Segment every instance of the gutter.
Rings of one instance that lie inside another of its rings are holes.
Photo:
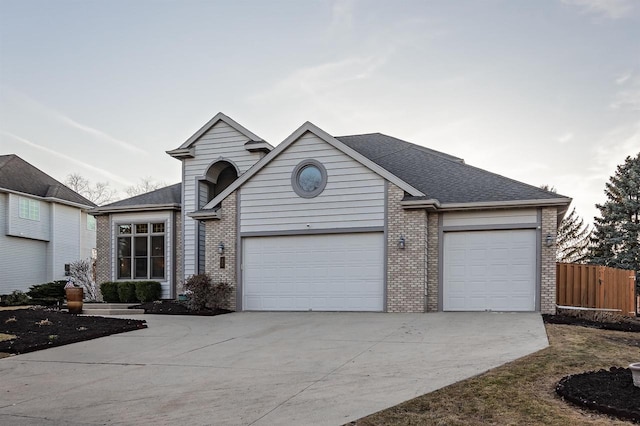
[[[181,210],[181,205],[177,203],[170,203],[172,204],[149,205],[120,206],[109,207],[103,208],[98,207],[91,210],[88,213],[95,216],[112,213],[133,212],[148,211],[171,210]]]
[[[500,208],[517,207],[550,206],[568,206],[573,199],[564,197],[563,198],[528,200],[517,200],[505,201],[483,202],[459,203],[440,203],[437,199],[419,200],[411,200],[401,201],[401,206],[406,209],[421,208],[443,211],[475,210]]]
[[[34,199],[60,204],[66,205],[82,209],[88,211],[95,208],[94,206],[78,203],[72,201],[61,199],[54,197],[44,197],[32,194],[17,191],[4,188],[0,188],[0,192],[10,193],[28,198]]]

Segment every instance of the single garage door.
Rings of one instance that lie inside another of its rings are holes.
[[[384,249],[382,233],[356,233],[324,235],[243,238],[243,267],[242,272],[243,310],[330,311],[383,311]]]
[[[501,230],[492,231],[447,232],[444,234],[443,271],[443,310],[448,311],[534,311],[536,306],[536,230]]]

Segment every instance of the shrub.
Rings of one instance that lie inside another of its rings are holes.
[[[189,309],[194,311],[203,310],[206,306],[212,290],[212,282],[211,277],[207,274],[198,274],[192,276],[185,282],[184,286],[187,296],[187,305]]]
[[[221,308],[228,305],[228,299],[232,292],[232,288],[229,284],[221,282],[213,286],[210,304],[212,308]]]
[[[154,281],[139,281],[135,283],[135,291],[137,299],[142,303],[149,302],[160,299],[162,290],[160,282]]]
[[[100,286],[101,293],[104,301],[110,303],[116,303],[121,302],[118,293],[118,282],[103,282]]]
[[[29,296],[23,292],[19,290],[14,290],[11,294],[7,295],[5,299],[5,303],[9,306],[13,306],[24,305],[28,304],[30,300]]]
[[[219,308],[223,306],[228,302],[228,298],[231,293],[232,289],[229,284],[223,283],[213,284],[211,277],[207,274],[192,275],[186,282],[184,286],[187,297],[187,305],[189,309],[197,311],[207,308]]]
[[[31,298],[31,302],[35,304],[50,306],[62,303],[65,297],[65,290],[66,280],[60,280],[42,284],[32,285],[26,293]]]
[[[117,289],[118,295],[120,302],[125,303],[133,303],[137,302],[136,295],[136,287],[135,282],[129,281],[122,282],[117,282]]]

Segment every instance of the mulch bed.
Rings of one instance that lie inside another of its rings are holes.
[[[576,405],[601,412],[621,419],[630,420],[636,423],[640,423],[640,388],[633,385],[632,375],[630,369],[612,367],[609,371],[603,370],[573,375],[563,378],[556,387],[556,391],[562,398]]]
[[[0,311],[0,333],[15,335],[16,339],[0,342],[0,353],[20,354],[92,339],[129,331],[146,328],[146,321],[92,316],[82,316],[54,310],[39,308],[31,308],[29,309],[6,310]]]
[[[156,314],[179,315],[213,316],[234,312],[226,309],[206,309],[198,311],[192,311],[187,308],[186,304],[173,300],[164,300],[145,303],[139,305],[131,306],[130,309],[144,309],[146,314]]]
[[[631,318],[626,319],[621,321],[613,322],[596,321],[584,319],[566,315],[550,315],[546,314],[542,315],[545,323],[554,324],[559,324],[576,325],[586,327],[608,330],[631,332],[640,332],[640,320]]]

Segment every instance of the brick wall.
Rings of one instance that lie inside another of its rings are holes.
[[[101,299],[99,287],[100,284],[107,281],[111,281],[111,267],[112,263],[110,217],[109,215],[96,216],[96,247],[97,251],[96,266],[96,285],[99,294],[98,298]]]
[[[205,232],[205,245],[206,249],[205,262],[205,270],[212,278],[214,283],[223,282],[227,283],[232,286],[233,290],[227,309],[236,310],[236,295],[237,283],[236,268],[237,248],[236,244],[237,238],[237,223],[236,216],[237,212],[236,199],[237,193],[235,191],[222,201],[220,210],[221,220],[210,220],[206,221]],[[221,242],[224,244],[225,268],[220,268],[220,255],[218,252],[218,246]]]
[[[438,312],[439,283],[439,217],[438,213],[428,213],[427,248],[427,312]]]
[[[550,234],[555,238],[557,234],[557,207],[546,207],[542,208],[541,239],[542,237],[541,250],[541,313],[546,314],[556,314],[556,246],[555,244],[550,247],[546,247],[545,240],[547,235]]]
[[[400,202],[404,196],[404,191],[393,184],[388,183],[387,206],[387,312],[425,312],[425,288],[427,252],[426,242],[427,238],[427,216],[425,210],[405,210],[400,206]],[[399,248],[398,243],[402,235],[405,239],[405,249]]]

